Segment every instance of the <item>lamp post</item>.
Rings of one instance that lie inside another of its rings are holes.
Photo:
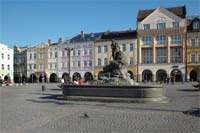
[[[22,76],[22,72],[20,72],[20,75],[21,84],[22,86],[23,82],[22,79],[23,81]]]
[[[70,67],[70,61],[71,63],[70,58],[70,54],[73,49],[74,48],[65,48],[66,52],[67,50],[68,62],[68,67],[69,77],[70,79],[69,80],[71,81],[70,75],[71,77],[70,70],[71,72]]]

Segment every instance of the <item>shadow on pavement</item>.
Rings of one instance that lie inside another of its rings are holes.
[[[200,108],[193,108],[195,109],[188,110],[183,112],[183,114],[190,115],[198,117],[200,117]]]
[[[191,92],[200,91],[200,89],[178,89],[178,91],[186,91]]]
[[[33,99],[29,100],[26,101],[30,101],[36,103],[53,103],[57,105],[65,105],[70,103],[66,103],[59,101],[45,100],[36,100]]]

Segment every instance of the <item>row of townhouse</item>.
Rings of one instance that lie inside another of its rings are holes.
[[[176,81],[181,81],[186,79],[195,81],[200,79],[200,16],[186,17],[186,9],[184,5],[180,7],[161,8],[146,10],[139,10],[137,18],[137,30],[132,30],[113,32],[108,31],[106,32],[85,34],[83,31],[78,35],[64,42],[60,37],[57,43],[54,43],[50,40],[46,43],[31,47],[27,47],[26,52],[26,67],[27,71],[26,73],[20,72],[15,72],[15,79],[19,82],[25,80],[29,80],[29,82],[40,82],[44,81],[49,82],[57,82],[62,78],[71,77],[72,79],[79,77],[83,78],[86,80],[100,79],[103,73],[103,66],[107,65],[111,59],[111,50],[110,45],[113,39],[120,45],[121,49],[125,54],[128,62],[128,71],[133,79],[140,81],[162,81],[168,78],[170,78]]]

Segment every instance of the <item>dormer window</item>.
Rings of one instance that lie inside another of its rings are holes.
[[[193,29],[199,29],[199,22],[193,22]]]
[[[159,19],[158,21],[157,19],[157,29],[165,29],[166,28],[166,24],[163,19]]]

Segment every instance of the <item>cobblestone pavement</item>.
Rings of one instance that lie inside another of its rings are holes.
[[[169,103],[150,103],[146,104],[128,103],[107,103],[97,102],[75,101],[64,101],[55,98],[61,94],[61,91],[56,84],[46,84],[46,91],[41,90],[41,85],[28,85],[20,86],[0,87],[0,133],[73,133],[143,133],[147,132],[156,133],[200,133],[200,95],[200,91],[196,91],[191,85],[193,83],[185,83],[184,85],[177,83],[174,85],[162,85],[165,89],[167,97],[169,97],[170,101]],[[83,113],[87,113],[89,117],[84,117]]]

